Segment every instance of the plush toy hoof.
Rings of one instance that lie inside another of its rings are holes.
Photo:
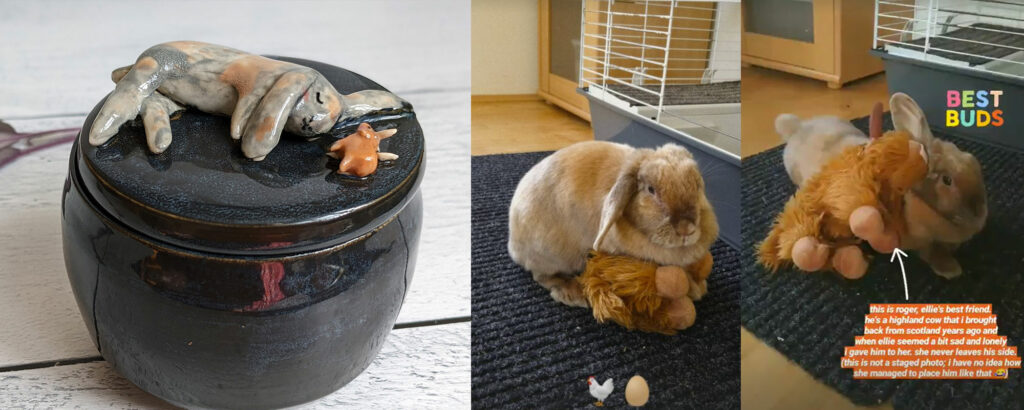
[[[853,234],[862,239],[870,241],[883,235],[885,228],[883,219],[879,211],[875,207],[869,206],[861,206],[856,209],[850,214],[849,221],[850,227]]]
[[[663,266],[658,268],[655,273],[655,285],[659,296],[676,299],[686,296],[689,290],[689,280],[686,273],[682,268],[675,266]]]
[[[677,299],[672,299],[669,304],[666,310],[666,314],[675,329],[682,330],[691,327],[696,319],[696,310],[693,301],[687,297]]]
[[[800,269],[807,272],[813,272],[818,271],[825,267],[828,260],[829,249],[826,245],[819,243],[817,239],[808,236],[801,238],[795,243],[791,252],[793,263]]]
[[[875,251],[885,254],[891,254],[898,245],[899,243],[899,236],[895,231],[887,229],[884,233],[868,241],[871,246]]]
[[[832,259],[833,268],[843,276],[849,279],[859,279],[867,272],[868,264],[861,250],[858,246],[851,245],[836,249]]]

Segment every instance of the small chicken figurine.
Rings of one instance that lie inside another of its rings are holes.
[[[341,160],[337,173],[363,177],[368,176],[376,171],[379,160],[393,160],[399,158],[393,153],[379,152],[380,141],[395,134],[398,129],[389,129],[376,132],[368,123],[361,123],[357,128],[356,132],[336,141],[330,148],[328,155]]]
[[[902,131],[891,131],[881,136],[880,113],[882,106],[878,105],[872,115],[872,138],[869,144],[849,147],[825,165],[819,173],[806,182],[786,204],[767,237],[759,246],[758,257],[760,263],[773,272],[784,264],[791,263],[803,271],[812,272],[831,268],[848,278],[854,279],[863,276],[867,269],[867,261],[858,245],[861,240],[866,241],[878,252],[891,252],[899,243],[900,235],[905,234],[906,225],[903,218],[904,194],[916,183],[926,177],[928,170],[927,154],[921,144],[912,140],[909,133]]]
[[[690,289],[690,276],[696,281],[702,281],[710,275],[713,261],[710,251],[694,264],[683,269],[677,266],[659,266],[654,263],[626,256],[611,255],[600,252],[592,252],[583,272],[578,279],[592,308],[594,317],[600,322],[611,320],[628,329],[672,335],[678,330],[689,328],[696,320],[696,312],[693,300],[687,296]]]
[[[590,394],[598,400],[594,405],[600,407],[604,405],[603,401],[611,394],[614,389],[614,386],[612,378],[608,378],[604,383],[598,385],[597,380],[594,376],[590,376],[587,380]]]

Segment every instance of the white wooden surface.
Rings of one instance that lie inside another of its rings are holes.
[[[470,353],[461,345],[468,345],[470,336],[469,322],[446,325],[395,330],[388,338],[379,356],[362,375],[332,395],[300,408],[323,409],[335,407],[354,408],[413,408],[420,409],[468,407]],[[153,409],[172,408],[168,404],[136,387],[116,373],[106,361],[0,373],[0,408],[134,408]],[[431,340],[430,344],[424,345],[422,340]]]
[[[469,316],[469,304],[469,96],[469,1],[259,2],[222,1],[128,2],[17,2],[0,0],[0,117],[22,132],[79,126],[92,106],[113,88],[108,72],[131,62],[148,46],[165,41],[191,39],[223,44],[258,53],[286,55],[328,62],[364,74],[412,102],[427,139],[427,174],[422,187],[425,203],[425,216],[416,274],[398,321],[404,323]],[[119,377],[103,362],[4,372],[3,367],[96,355],[74,301],[64,270],[60,242],[60,197],[70,145],[39,151],[0,170],[0,296],[0,408],[146,407],[160,404]],[[371,368],[347,387],[309,407],[351,406],[362,407],[469,407],[469,325],[464,323],[396,330]]]

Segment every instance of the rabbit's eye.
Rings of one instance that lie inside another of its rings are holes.
[[[653,186],[649,185],[647,187],[647,192],[650,194],[655,194],[655,189]]]
[[[948,186],[952,185],[952,181],[953,182],[951,177],[947,175],[943,175],[942,178],[941,178],[944,185]]]

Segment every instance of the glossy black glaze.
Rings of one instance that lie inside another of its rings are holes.
[[[384,220],[388,211],[407,199],[421,171],[423,159],[423,134],[413,114],[374,116],[365,119],[376,129],[398,128],[398,134],[381,142],[381,151],[396,153],[400,157],[380,167],[376,173],[362,179],[337,174],[338,160],[325,156],[335,139],[353,133],[355,126],[337,129],[312,141],[285,133],[277,147],[262,161],[253,161],[243,157],[238,143],[229,137],[230,117],[207,114],[191,108],[171,123],[174,140],[166,151],[158,155],[149,153],[141,124],[127,124],[103,146],[95,147],[81,139],[78,168],[85,186],[101,207],[132,228],[150,236],[185,247],[216,252],[265,254],[270,243],[278,253],[302,251],[323,247],[326,240],[336,244],[361,235]],[[349,71],[305,60],[276,57],[317,69],[343,94],[366,89],[385,89],[376,83]],[[84,129],[88,130],[102,102],[87,117]]]
[[[334,181],[337,190],[362,189],[360,195],[337,194],[339,198],[366,198],[369,202],[352,199],[353,208],[336,210],[331,217],[364,223],[356,229],[338,230],[332,238],[322,225],[311,224],[314,206],[302,208],[308,217],[294,224],[320,230],[306,238],[301,251],[287,243],[273,243],[283,225],[249,223],[245,249],[235,249],[236,242],[220,243],[217,236],[180,239],[145,224],[147,218],[122,219],[134,209],[98,201],[81,164],[83,144],[75,143],[62,203],[63,243],[67,271],[82,315],[101,354],[125,377],[148,392],[181,406],[224,408],[274,408],[307,402],[331,393],[356,377],[373,359],[396,320],[413,273],[422,217],[422,200],[418,190],[421,171],[422,150],[408,156],[421,159],[393,190],[377,189],[381,180],[364,181],[359,189]],[[400,133],[414,129],[422,149],[422,136],[414,118],[401,118]],[[151,212],[148,217],[182,226],[193,223]],[[396,195],[393,201],[375,201],[369,194]],[[147,173],[168,172],[157,159]],[[144,151],[143,140],[123,138]],[[205,136],[230,140],[226,133]],[[192,171],[212,170],[194,165]],[[260,227],[272,232],[262,236]],[[133,211],[147,213],[146,206]],[[197,157],[188,163],[202,163]]]

